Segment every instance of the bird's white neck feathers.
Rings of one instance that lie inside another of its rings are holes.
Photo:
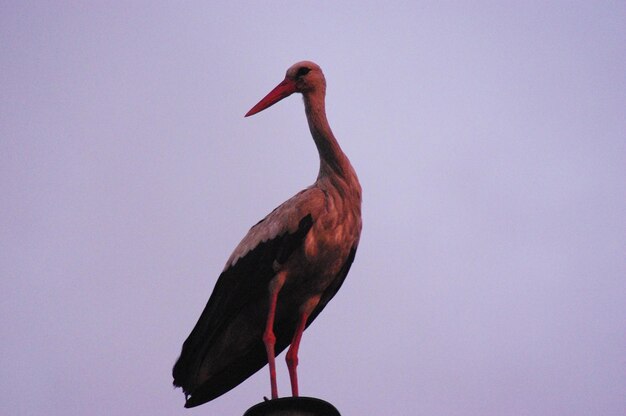
[[[318,179],[323,176],[336,175],[343,177],[348,180],[352,180],[356,179],[356,175],[347,157],[342,150],[331,129],[326,116],[325,107],[325,88],[321,88],[307,93],[303,95],[307,119],[309,127],[319,153],[320,161],[320,169]]]

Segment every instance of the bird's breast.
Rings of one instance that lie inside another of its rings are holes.
[[[323,198],[313,216],[313,224],[304,239],[301,249],[296,252],[287,266],[292,284],[311,294],[325,291],[337,277],[348,259],[352,250],[358,243],[361,228],[360,205],[360,193],[358,188],[356,195],[350,195],[350,188],[343,189],[323,179],[316,184]]]
[[[318,218],[304,240],[303,249],[303,254],[314,273],[320,275],[329,275],[333,276],[337,274],[345,262],[352,248],[358,239],[358,232],[361,230],[357,220],[352,214],[345,212],[326,212]]]

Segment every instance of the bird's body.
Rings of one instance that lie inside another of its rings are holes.
[[[320,170],[315,183],[283,203],[252,228],[232,253],[198,322],[185,342],[181,355],[173,370],[174,384],[182,387],[187,397],[186,407],[193,407],[211,400],[236,386],[269,362],[273,397],[277,397],[274,357],[291,343],[287,358],[294,396],[298,394],[296,368],[298,347],[302,333],[335,294],[345,279],[357,249],[361,228],[361,189],[355,172],[330,130],[324,110],[325,80],[317,64],[305,61],[292,66],[281,84],[246,115],[252,115],[296,91],[303,94],[309,126],[320,155]]]

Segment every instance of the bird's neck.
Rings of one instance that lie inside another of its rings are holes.
[[[349,181],[356,180],[356,175],[347,157],[342,150],[331,129],[327,119],[325,109],[324,94],[314,94],[304,95],[305,109],[310,131],[314,140],[319,153],[320,161],[320,168],[318,179],[325,176],[336,175],[343,177]]]

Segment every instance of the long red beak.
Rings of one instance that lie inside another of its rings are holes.
[[[246,117],[253,115],[271,106],[281,100],[296,92],[296,84],[294,80],[288,79],[287,78],[279,84],[260,101],[251,109],[245,114],[245,118]]]

